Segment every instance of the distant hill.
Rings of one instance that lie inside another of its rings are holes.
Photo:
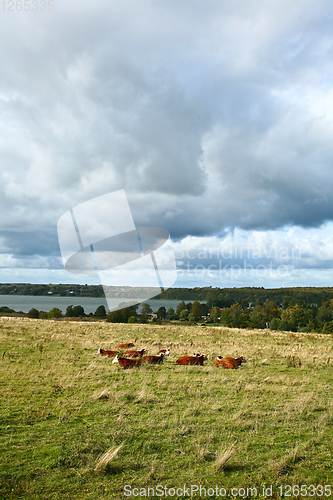
[[[17,284],[13,283],[14,284],[0,284],[0,295],[25,295],[40,296],[47,295],[81,297],[95,297],[100,298],[104,297],[103,287],[101,285],[95,286],[97,285],[57,284],[37,284],[21,283]]]
[[[253,304],[257,303],[264,304],[267,299],[274,300],[280,304],[284,302],[289,303],[291,301],[300,305],[313,304],[319,305],[326,301],[333,299],[333,287],[301,287],[287,288],[267,289],[260,287],[226,288],[200,287],[194,288],[170,288],[154,298],[161,300],[179,300],[190,301],[197,300],[224,307],[228,307],[236,302],[240,303],[243,300]],[[14,283],[10,284],[0,284],[0,295],[47,295],[81,297],[95,297],[100,298],[104,297],[103,287],[99,285],[55,284],[45,284]],[[115,296],[120,297],[126,296],[130,287],[113,287]],[[140,289],[136,289],[136,296],[140,298]]]

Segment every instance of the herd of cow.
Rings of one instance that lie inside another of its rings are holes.
[[[114,358],[113,363],[117,363],[121,369],[126,369],[140,367],[143,363],[158,365],[163,364],[164,359],[170,354],[170,349],[163,349],[158,352],[157,355],[146,355],[147,351],[145,349],[137,350],[133,350],[134,343],[118,344],[114,350],[104,350],[100,347],[97,353],[105,357]],[[217,367],[221,367],[225,369],[236,369],[240,367],[242,363],[248,362],[243,356],[237,358],[217,356],[213,366]],[[175,361],[179,365],[198,365],[203,366],[203,362],[208,359],[206,355],[198,353],[196,353],[192,356],[182,356]]]

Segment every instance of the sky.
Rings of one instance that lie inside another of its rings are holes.
[[[99,275],[73,275],[64,270],[57,234],[57,221],[68,210],[93,198],[124,188],[136,227],[158,227],[168,229],[174,245],[178,275],[175,287],[211,286],[216,287],[261,286],[267,288],[298,286],[332,286],[333,280],[333,12],[331,0],[181,0],[94,0],[26,0],[25,10],[7,0],[1,4],[0,35],[0,283],[99,283]]]

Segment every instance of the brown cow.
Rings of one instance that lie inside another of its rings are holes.
[[[177,359],[176,363],[180,365],[198,365],[203,366],[203,361],[207,360],[209,358],[203,354],[199,356],[183,356]]]
[[[162,353],[156,356],[154,355],[145,356],[142,358],[143,362],[147,362],[149,364],[163,364],[164,359],[165,355]]]
[[[136,368],[140,367],[142,362],[142,358],[138,359],[124,358],[119,356],[115,356],[117,357],[113,360],[113,363],[118,363],[120,368],[125,369]]]
[[[136,345],[133,343],[123,343],[125,344],[120,344],[116,346],[116,350],[117,348],[120,349],[128,349],[133,347]]]
[[[240,364],[244,363],[248,361],[243,356],[236,358],[229,357],[223,358],[221,357],[223,356],[217,356],[216,360],[215,361],[214,366],[219,367],[221,366],[222,368],[229,369],[237,369],[242,365]]]
[[[128,350],[123,353],[123,356],[135,358],[140,358],[145,354],[148,352],[144,349],[140,349],[142,350]]]
[[[119,352],[118,350],[113,351],[109,350],[103,350],[101,347],[97,352],[97,354],[101,354],[102,356],[111,358],[112,357],[116,356]]]

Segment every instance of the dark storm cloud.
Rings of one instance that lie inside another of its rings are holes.
[[[59,246],[56,228],[40,228],[39,231],[20,232],[10,231],[0,231],[1,253],[11,254],[16,256],[17,258],[21,258],[39,255],[40,256],[59,256]]]

